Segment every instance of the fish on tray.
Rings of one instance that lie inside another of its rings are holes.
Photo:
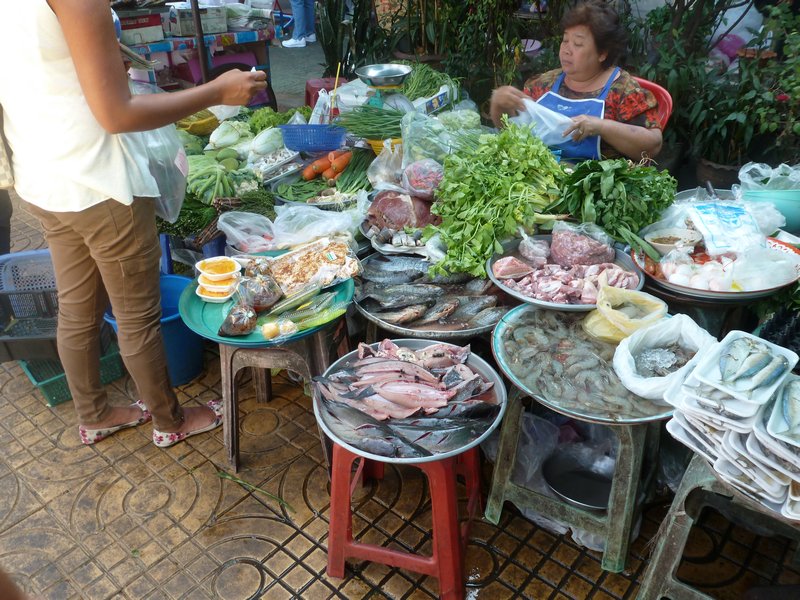
[[[768,387],[774,383],[789,370],[788,360],[783,355],[775,355],[767,345],[757,340],[745,337],[740,337],[730,342],[722,349],[718,364],[722,383],[730,386],[737,391],[747,392],[751,393],[761,387]]]
[[[469,345],[461,348],[445,344],[435,344],[419,350],[399,347],[390,340],[384,340],[375,347],[360,343],[357,359],[338,371],[315,379],[314,386],[329,415],[332,429],[342,440],[368,452],[384,456],[402,457],[425,456],[419,452],[442,453],[465,445],[485,433],[500,409],[493,394],[493,383],[486,380],[466,364],[470,352]]]

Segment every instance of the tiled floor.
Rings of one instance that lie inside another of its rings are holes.
[[[149,441],[149,425],[124,431],[91,448],[79,445],[71,403],[48,408],[15,362],[0,364],[0,563],[27,591],[49,599],[92,598],[163,599],[328,598],[432,598],[438,593],[436,580],[372,563],[351,564],[345,580],[330,579],[325,572],[329,500],[327,475],[309,399],[283,375],[276,378],[272,403],[258,404],[248,383],[242,389],[242,482],[222,477],[228,471],[220,430],[198,436],[167,450],[156,449]],[[663,502],[647,509],[639,538],[633,543],[627,571],[619,575],[601,571],[598,553],[582,549],[567,536],[555,536],[529,522],[507,504],[499,527],[480,522],[474,524],[465,562],[468,598],[595,599],[634,599],[651,544],[668,506]],[[712,512],[694,532],[680,575],[720,598],[739,599],[752,584],[800,583],[800,572],[787,567],[792,547],[783,539],[757,537]],[[354,535],[373,542],[424,551],[430,546],[430,509],[426,483],[417,470],[388,468],[385,479],[360,489],[354,502]],[[218,397],[220,375],[216,354],[208,347],[206,373],[177,392],[187,405]],[[43,243],[35,222],[19,207],[14,217],[14,251],[40,247]],[[135,395],[127,376],[108,386],[114,403],[125,404]]]

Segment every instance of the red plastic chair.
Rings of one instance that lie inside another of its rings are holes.
[[[642,88],[650,91],[654,95],[658,105],[658,119],[662,130],[665,129],[671,115],[673,106],[673,102],[671,96],[667,90],[661,86],[648,80],[634,76],[633,79],[637,81]]]

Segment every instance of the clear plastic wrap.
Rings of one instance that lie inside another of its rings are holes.
[[[312,284],[317,284],[323,287],[348,279],[361,273],[361,265],[348,243],[335,239],[323,238],[277,257],[270,262],[270,273],[285,295],[289,296]]]
[[[550,257],[553,262],[565,267],[577,265],[590,265],[613,262],[615,258],[615,251],[613,247],[613,240],[599,227],[592,223],[573,224],[561,221],[556,221],[553,226],[552,240],[550,246]]]
[[[523,98],[524,109],[517,116],[511,117],[509,121],[518,125],[530,127],[533,134],[540,138],[548,146],[557,146],[570,140],[562,134],[573,123],[571,118],[547,108],[532,100]]]
[[[374,189],[384,189],[380,186],[398,186],[401,182],[402,173],[403,153],[400,147],[394,145],[390,138],[383,141],[383,149],[374,161],[369,166],[367,172],[367,177]]]
[[[589,314],[583,322],[583,327],[586,332],[597,339],[616,344],[639,329],[655,324],[667,314],[667,305],[661,300],[649,294],[643,292],[601,285],[597,299],[597,309]]]
[[[275,236],[273,223],[266,217],[254,213],[235,211],[223,212],[219,217],[217,225],[218,229],[226,235],[228,243],[244,253],[251,253],[267,251],[275,248]]]
[[[800,190],[800,164],[791,166],[783,163],[774,168],[767,164],[751,162],[743,165],[739,171],[739,177],[741,184],[741,190],[745,191],[758,190]]]
[[[352,208],[342,211],[326,211],[314,206],[296,204],[277,206],[274,227],[276,247],[285,248],[308,243],[320,238],[338,235],[347,235],[352,241],[360,224],[364,221],[369,202],[367,193],[363,189],[357,193],[357,202]]]
[[[257,317],[253,304],[253,299],[252,292],[246,284],[248,280],[243,278],[234,295],[235,301],[219,328],[218,333],[219,336],[234,337],[247,335],[256,329]]]
[[[252,305],[256,312],[261,312],[270,309],[283,295],[281,289],[271,276],[260,274],[244,280],[240,285],[245,287],[250,296]]]
[[[444,170],[441,164],[432,159],[423,159],[409,164],[403,171],[402,182],[403,186],[412,195],[422,199],[432,201],[436,190],[441,182]]]

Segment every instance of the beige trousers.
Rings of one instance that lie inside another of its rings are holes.
[[[79,212],[49,212],[26,202],[26,208],[41,221],[54,265],[59,303],[57,341],[59,353],[80,423],[89,427],[105,418],[109,409],[106,392],[100,381],[100,347],[99,334],[104,312],[110,301],[118,327],[118,339],[122,358],[137,388],[139,396],[153,416],[154,428],[163,431],[177,430],[183,420],[183,413],[169,381],[165,352],[160,329],[161,316],[159,274],[160,249],[155,221],[154,203],[153,199],[136,199],[130,207],[110,199]]]

